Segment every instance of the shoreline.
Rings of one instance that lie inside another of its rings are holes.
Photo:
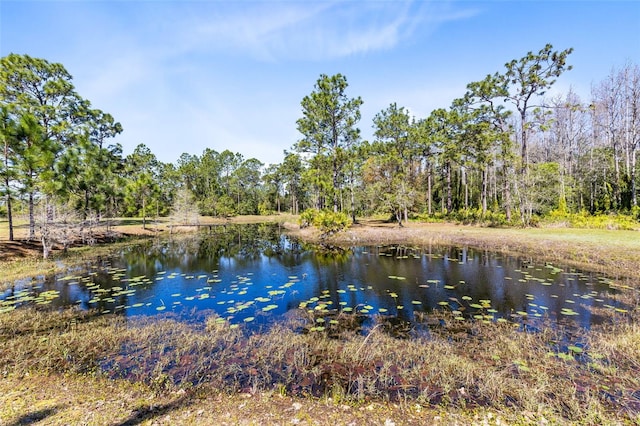
[[[640,280],[640,233],[635,231],[565,228],[493,228],[445,223],[432,223],[412,222],[401,228],[396,224],[374,219],[363,220],[344,231],[325,237],[315,228],[300,229],[295,216],[287,215],[244,216],[227,219],[205,218],[201,226],[214,225],[262,223],[281,223],[284,232],[305,242],[347,247],[358,245],[410,245],[422,247],[437,246],[458,246],[491,251],[539,261],[560,263],[580,269],[604,274],[613,279],[631,281]],[[124,244],[131,244],[140,239],[167,236],[171,234],[167,224],[150,224],[145,231],[140,224],[114,225],[111,229],[119,235],[115,242],[105,242],[90,246],[72,247],[66,255],[57,250],[50,260],[41,259],[37,242],[14,241],[0,240],[0,290],[13,281],[35,275],[52,273],[69,268],[80,262],[86,262],[97,256],[104,255]],[[171,231],[173,235],[196,232],[197,227],[175,227]],[[640,282],[633,287],[640,287]]]
[[[343,232],[323,238],[317,230],[309,228],[301,229],[296,225],[284,224],[288,234],[299,238],[307,242],[321,243],[344,247],[356,245],[380,245],[403,244],[423,247],[436,246],[458,246],[490,251],[547,262],[558,262],[581,269],[605,274],[617,279],[640,279],[640,234],[636,231],[603,230],[566,228],[489,228],[443,223],[410,223],[401,229],[397,225],[374,221],[355,225]]]

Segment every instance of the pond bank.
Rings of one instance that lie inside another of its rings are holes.
[[[556,335],[549,330],[538,333],[522,333],[507,325],[468,322],[456,337],[435,334],[429,339],[396,339],[376,329],[366,336],[348,334],[336,339],[296,332],[289,326],[246,337],[241,331],[210,321],[205,329],[195,329],[167,318],[124,326],[123,318],[25,309],[0,317],[0,423],[17,425],[42,420],[49,424],[343,424],[563,424],[636,424],[640,419],[640,382],[636,372],[640,364],[640,334],[636,314],[619,316],[613,325],[598,328],[578,347],[552,348]],[[123,357],[120,347],[135,353]]]
[[[0,383],[0,424],[20,425],[40,422],[50,425],[85,424],[96,425],[292,425],[386,425],[422,425],[481,424],[484,419],[486,424],[505,425],[510,424],[501,413],[483,409],[467,410],[428,408],[419,404],[376,402],[355,404],[329,398],[322,399],[293,397],[276,392],[230,393],[212,391],[177,391],[161,395],[143,385],[84,376],[55,374],[50,376],[33,375],[24,377],[7,376]]]
[[[533,258],[543,261],[560,262],[579,268],[605,274],[613,278],[630,278],[635,280],[635,286],[640,287],[640,235],[637,231],[560,228],[488,228],[441,223],[424,223],[412,222],[400,229],[396,223],[388,223],[378,220],[365,219],[352,226],[346,231],[324,238],[313,228],[300,229],[296,216],[295,215],[245,216],[226,219],[204,218],[201,223],[218,225],[269,222],[282,223],[287,233],[305,241],[342,246],[403,244],[420,246],[439,245],[464,246]],[[57,271],[76,262],[84,262],[95,256],[106,254],[115,246],[111,243],[72,248],[67,256],[59,253],[51,260],[42,260],[38,243],[12,242],[0,238],[0,291],[11,281],[24,277]],[[167,224],[149,224],[146,230],[134,220],[128,219],[127,224],[113,225],[112,230],[129,240],[170,234]],[[197,227],[174,228],[174,233],[195,232]]]
[[[32,276],[50,274],[63,271],[101,256],[105,256],[127,244],[133,244],[142,239],[179,234],[196,232],[200,227],[182,226],[173,226],[163,221],[147,221],[147,226],[143,227],[141,219],[133,218],[108,220],[110,224],[107,232],[103,226],[97,228],[96,235],[96,244],[91,246],[85,245],[72,246],[65,252],[54,246],[49,259],[42,259],[42,247],[39,240],[27,240],[27,229],[25,225],[19,226],[15,232],[16,241],[8,241],[8,231],[2,227],[7,223],[0,223],[0,291],[4,290],[14,281]],[[295,221],[295,217],[285,214],[268,216],[243,216],[225,219],[205,217],[200,223],[204,226],[274,222]]]

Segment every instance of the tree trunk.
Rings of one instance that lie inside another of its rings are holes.
[[[432,213],[432,179],[431,170],[429,170],[427,178],[427,195],[428,211],[429,217]]]
[[[394,209],[394,214],[398,223],[399,227],[403,227],[402,220],[402,211],[400,207],[396,209]]]
[[[461,174],[462,184],[464,188],[464,208],[467,209],[468,207],[468,192],[467,175],[465,167],[461,168]]]
[[[504,200],[506,220],[510,222],[512,217],[511,210],[511,191],[509,181],[508,172],[508,168],[506,165],[503,167],[504,175]]]
[[[336,160],[334,158],[333,165],[333,209],[334,213],[338,213],[338,168]]]
[[[143,223],[143,230],[146,230],[146,202],[145,197],[143,197],[142,202]]]
[[[524,108],[520,110],[521,122],[521,157],[522,161],[523,173],[525,172],[528,167],[528,157],[527,134],[526,111],[526,104]]]
[[[482,171],[482,184],[481,198],[482,214],[483,218],[486,215],[487,211],[487,203],[488,173],[488,169],[487,171],[488,166],[485,166],[483,170]]]
[[[30,192],[28,196],[29,221],[29,233],[28,240],[33,240],[35,237],[35,228],[34,205],[34,196],[33,192]]]
[[[6,199],[7,214],[9,233],[9,241],[14,241],[14,232],[12,211],[11,194],[9,184],[9,177],[5,177]]]
[[[490,189],[492,197],[492,211],[494,206],[498,205],[498,192],[497,173],[496,168],[493,167],[489,169],[489,180],[491,189]]]
[[[291,192],[292,198],[292,213],[295,215],[297,215],[298,211],[297,198],[294,189],[294,191]]]
[[[351,209],[352,219],[352,223],[357,223],[356,216],[355,197],[355,192],[353,186],[353,181],[352,179],[350,187],[351,197]]]
[[[6,203],[7,209],[7,214],[9,233],[9,241],[14,241],[14,234],[12,213],[11,196],[10,186],[9,171],[9,161],[8,157],[9,153],[7,140],[5,138],[4,151],[4,163],[6,175],[5,176]]]
[[[614,156],[614,162],[615,178],[613,188],[614,194],[614,209],[620,208],[621,206],[620,175],[620,160],[618,143],[614,140],[613,146]]]
[[[447,192],[446,207],[447,214],[451,214],[452,210],[452,194],[451,171],[451,166],[450,162],[446,162],[446,188]]]
[[[48,242],[46,237],[45,236],[45,231],[43,230],[41,238],[41,240],[43,251],[43,259],[48,259],[50,252],[50,247],[48,246]]]
[[[52,226],[51,222],[47,213],[48,209],[48,204],[45,208],[45,211],[43,215],[43,222],[40,228],[40,235],[43,252],[43,258],[48,259],[51,250],[52,240],[51,236],[52,230],[51,231]]]
[[[636,174],[637,154],[635,146],[634,146],[631,153],[631,167],[630,171],[631,173],[630,177],[631,181],[632,206],[636,207],[638,205],[637,200],[637,195]]]
[[[9,241],[14,241],[14,235],[13,222],[12,211],[11,196],[9,192],[7,192],[6,202],[7,208],[7,214],[9,233]],[[8,184],[7,187],[8,189]]]
[[[405,224],[408,223],[408,199],[406,187],[404,179],[403,179],[401,183],[401,199],[400,197],[401,202],[399,204],[399,212],[401,215],[401,220],[404,220]]]
[[[88,216],[89,206],[89,192],[90,191],[86,190],[84,192],[84,204],[83,215],[83,219],[86,220]]]

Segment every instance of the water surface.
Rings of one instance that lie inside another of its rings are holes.
[[[253,330],[266,328],[294,312],[305,312],[317,322],[316,331],[329,327],[337,314],[356,315],[364,320],[365,328],[377,319],[392,319],[412,326],[436,310],[449,310],[457,320],[506,321],[534,326],[541,321],[561,322],[584,328],[607,320],[611,314],[623,313],[629,308],[619,301],[620,289],[605,277],[560,266],[533,262],[484,251],[453,247],[360,246],[345,250],[309,246],[283,235],[278,225],[254,225],[220,226],[199,234],[154,240],[124,248],[120,253],[65,275],[53,275],[19,283],[0,295],[0,310],[8,311],[27,302],[60,308],[70,306],[129,316],[172,314],[184,321],[199,322],[214,313],[224,320]]]

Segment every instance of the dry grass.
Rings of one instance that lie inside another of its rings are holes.
[[[0,424],[9,425],[31,424],[64,425],[228,425],[336,425],[348,424],[356,426],[383,425],[401,425],[508,424],[500,414],[488,411],[466,412],[426,409],[418,405],[407,406],[378,402],[356,405],[339,404],[330,399],[296,398],[272,392],[250,394],[244,393],[230,394],[213,390],[205,392],[178,391],[159,396],[143,385],[97,378],[55,374],[50,376],[6,377],[0,383]]]
[[[22,309],[0,316],[0,370],[5,378],[60,376],[87,377],[94,381],[115,380],[114,388],[123,380],[138,384],[156,400],[186,392],[193,397],[218,394],[279,395],[290,399],[304,398],[312,404],[329,399],[335,404],[353,407],[375,403],[398,408],[398,418],[412,413],[410,407],[428,407],[431,414],[447,410],[464,415],[498,413],[506,422],[580,422],[586,424],[632,423],[640,421],[640,379],[636,376],[640,365],[640,328],[628,317],[593,333],[583,351],[574,352],[556,344],[560,335],[550,329],[539,333],[525,333],[515,330],[512,325],[456,322],[442,313],[445,328],[433,329],[429,338],[396,339],[376,327],[366,336],[346,333],[335,339],[320,333],[299,333],[294,331],[300,322],[277,327],[267,332],[248,335],[212,317],[206,327],[192,327],[168,318],[158,321],[140,320],[125,324],[125,319],[68,311],[60,313]],[[131,388],[125,385],[122,397],[127,398]],[[20,413],[12,412],[4,416],[15,417]]]

